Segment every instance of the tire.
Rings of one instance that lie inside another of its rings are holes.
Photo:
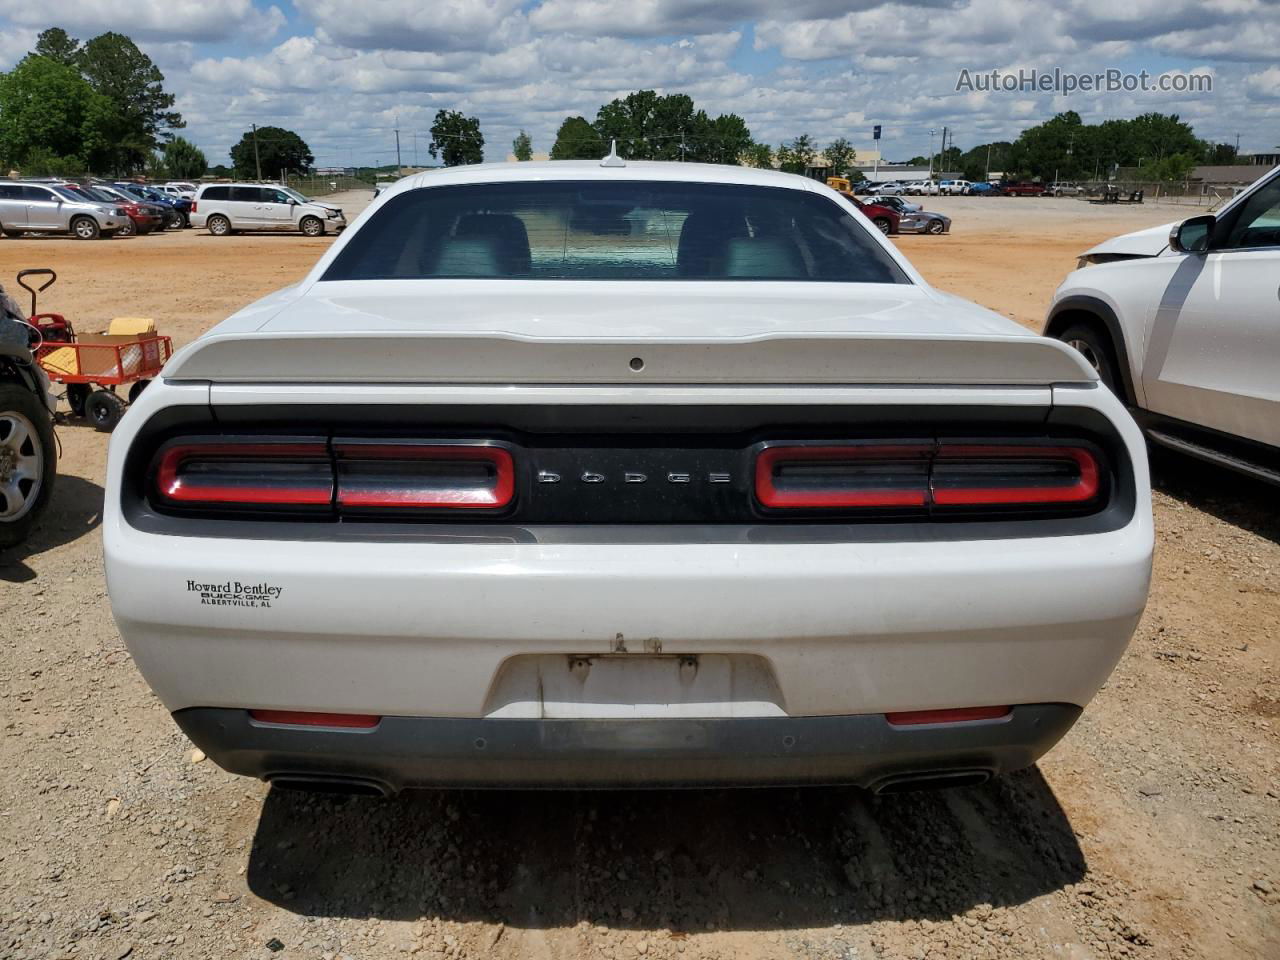
[[[167,230],[172,229],[181,229],[182,225],[182,217],[177,211],[170,209],[166,211],[163,223],[163,228]]]
[[[892,229],[892,225],[890,220],[884,217],[877,217],[872,221],[878,230],[885,235],[890,235]]]
[[[944,225],[942,221],[937,219],[932,219],[927,224],[924,231],[929,234],[938,235],[944,233]]]
[[[209,217],[206,223],[206,227],[209,233],[214,236],[229,236],[232,232],[231,223],[225,216],[219,215],[215,215]]]
[[[39,397],[21,384],[0,381],[0,549],[13,546],[24,540],[48,505],[56,474],[55,441],[50,417]]]
[[[1119,376],[1119,370],[1114,347],[1108,335],[1102,332],[1094,324],[1080,322],[1071,324],[1058,333],[1056,337],[1082,354],[1098,374],[1102,382],[1124,402],[1125,398]]]
[[[323,221],[316,217],[309,216],[303,218],[300,222],[299,226],[302,233],[308,237],[319,237],[324,235],[325,231],[325,227]]]
[[[128,401],[130,404],[134,403],[150,383],[149,379],[143,379],[134,382],[131,386],[128,393]]]
[[[125,224],[116,231],[114,235],[118,237],[130,237],[135,236],[139,233],[132,221],[127,218]]]
[[[86,240],[94,240],[100,238],[102,234],[99,224],[91,217],[82,216],[71,220],[70,230],[77,239]]]
[[[116,426],[123,415],[126,407],[126,403],[113,393],[106,390],[100,389],[93,392],[89,397],[85,406],[86,418],[101,432],[109,432]]]
[[[71,412],[78,417],[84,417],[87,401],[93,389],[87,384],[79,383],[67,384],[66,399]]]

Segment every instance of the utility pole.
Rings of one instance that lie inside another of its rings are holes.
[[[1240,133],[1236,133],[1235,152],[1238,157],[1239,151],[1240,137]]]
[[[934,157],[933,150],[934,144],[935,128],[931,128],[929,132],[930,134],[929,172],[928,179],[932,182],[933,174],[933,165]]]
[[[413,162],[416,169],[418,166],[418,134],[416,130],[413,135],[414,143]]]
[[[396,143],[397,173],[397,177],[402,176],[401,150],[400,147],[400,132],[398,126],[398,116],[396,119],[396,125],[394,129]]]
[[[942,132],[941,149],[939,155],[939,175],[945,172],[944,167],[948,134],[948,127],[944,125]]]
[[[990,161],[992,145],[989,142],[985,170],[985,180],[990,181]]]
[[[254,149],[256,176],[258,181],[262,181],[262,173],[259,153],[256,122],[252,126]]]

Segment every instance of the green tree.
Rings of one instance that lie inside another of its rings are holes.
[[[584,159],[599,159],[605,154],[605,146],[598,131],[583,117],[579,116],[565,117],[558,130],[550,155],[551,160]]]
[[[701,162],[735,165],[741,164],[752,143],[751,133],[743,118],[735,114],[723,114],[709,120],[703,111],[698,111],[694,119],[702,118],[695,126],[696,149],[693,156],[687,156],[686,159],[695,159]]]
[[[38,37],[34,53],[66,66],[77,66],[81,52],[81,46],[78,40],[69,36],[63,28],[53,27],[42,32]]]
[[[207,157],[198,147],[181,137],[176,137],[164,145],[162,152],[164,168],[168,177],[173,179],[194,180],[203,176],[208,168]]]
[[[1176,153],[1161,158],[1151,165],[1143,168],[1144,179],[1167,181],[1179,181],[1186,180],[1190,175],[1197,162],[1196,157],[1182,153]]]
[[[264,178],[277,179],[284,170],[299,171],[310,169],[315,159],[308,145],[297,133],[287,129],[271,126],[257,128],[257,159],[261,164],[261,173]],[[257,175],[257,163],[255,159],[255,136],[253,131],[246,131],[239,142],[230,149],[230,156],[237,173],[242,176],[252,177]]]
[[[92,127],[92,109],[96,104],[93,91],[75,69],[34,53],[26,57],[9,73],[0,75],[0,165],[24,167],[33,155],[38,155],[41,165],[48,166],[57,157],[73,161],[70,166],[83,168],[83,148],[86,134],[98,135]]]
[[[129,37],[109,31],[86,42],[80,50],[77,61],[82,74],[96,92],[111,101],[117,114],[116,128],[112,132],[116,168],[121,171],[137,169],[158,146],[162,130],[184,128],[185,123],[180,114],[172,109],[176,98],[163,90],[164,76],[147,55],[140,50]]]
[[[772,169],[774,157],[772,147],[766,143],[759,143],[752,141],[744,151],[743,162],[749,166],[762,169]]]
[[[529,161],[532,157],[532,148],[531,137],[525,130],[521,129],[519,133],[515,138],[512,145],[513,154],[517,161]]]
[[[805,133],[795,137],[792,141],[781,144],[777,153],[777,158],[781,169],[786,172],[803,174],[812,164],[816,156],[816,150],[810,135]]]
[[[433,157],[441,157],[446,166],[482,163],[484,139],[478,118],[464,116],[460,111],[438,110],[430,131],[433,137],[428,150]]]
[[[831,169],[832,175],[840,177],[845,176],[856,160],[856,150],[845,137],[839,137],[832,141],[825,150],[826,159]]]

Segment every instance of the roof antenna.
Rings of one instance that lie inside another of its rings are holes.
[[[616,138],[611,141],[611,148],[609,154],[600,161],[600,166],[605,167],[626,167],[626,161],[617,154],[616,145]]]

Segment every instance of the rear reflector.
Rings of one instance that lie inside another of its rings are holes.
[[[328,506],[332,500],[333,484],[326,446],[323,441],[282,440],[275,442],[183,442],[172,444],[162,449],[155,468],[155,489],[161,499],[177,505]]]
[[[1008,716],[1012,711],[1011,705],[998,706],[974,707],[887,713],[884,715],[890,724],[898,726],[931,724],[958,723],[996,719]]]
[[[500,510],[512,502],[515,493],[514,462],[511,453],[503,447],[485,444],[401,443],[350,441],[335,441],[334,450],[337,460],[337,504],[346,508],[465,509]]]
[[[1100,499],[1104,475],[1094,449],[1078,443],[954,442],[909,441],[904,443],[869,443],[765,445],[758,452],[755,465],[755,492],[758,503],[768,510],[856,510],[864,508],[993,509],[1084,507]]]
[[[256,722],[268,724],[369,729],[377,726],[382,717],[373,715],[271,710],[250,710],[250,717]]]

